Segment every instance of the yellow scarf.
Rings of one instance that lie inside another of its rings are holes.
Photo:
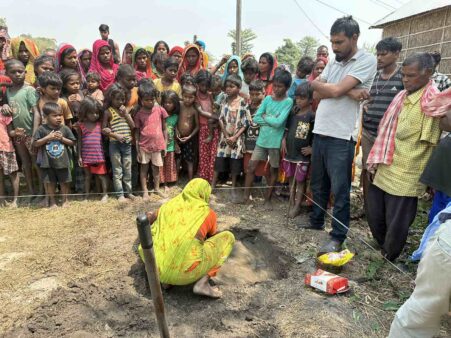
[[[193,262],[198,261],[201,247],[200,242],[195,237],[200,227],[210,212],[210,208],[208,204],[211,192],[211,187],[207,181],[203,179],[197,178],[190,181],[179,195],[163,205],[159,210],[157,219],[152,226],[152,234],[154,246],[154,251],[162,282],[176,280],[177,276],[184,272],[191,266]],[[143,257],[141,247],[139,247],[140,256]]]

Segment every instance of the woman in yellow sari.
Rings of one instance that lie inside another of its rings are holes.
[[[36,78],[34,70],[34,61],[39,55],[39,51],[37,46],[34,41],[28,38],[20,37],[16,37],[11,40],[11,46],[13,57],[21,61],[24,65],[26,70],[25,81],[30,85],[34,85],[36,81]]]
[[[219,290],[210,286],[209,279],[214,276],[230,254],[235,240],[234,235],[229,231],[217,232],[216,225],[216,214],[209,207],[209,202],[211,191],[211,187],[207,181],[203,179],[197,178],[190,181],[179,195],[163,205],[156,213],[151,213],[149,217],[152,227],[151,231],[153,239],[155,256],[160,276],[161,283],[171,285],[186,285],[194,283],[193,292],[197,294],[217,298],[222,297]],[[142,250],[140,245],[139,254],[143,258]]]

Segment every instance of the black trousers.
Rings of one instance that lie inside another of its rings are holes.
[[[408,197],[392,195],[382,190],[373,184],[369,184],[367,200],[368,204],[368,213],[367,218],[372,235],[375,238],[389,260],[395,260],[401,253],[408,237],[408,231],[416,216],[418,199],[417,197]]]

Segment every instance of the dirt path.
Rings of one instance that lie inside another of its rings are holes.
[[[299,231],[285,217],[285,204],[279,203],[272,213],[265,212],[258,202],[254,207],[232,205],[228,202],[226,194],[220,194],[214,209],[219,213],[219,230],[232,229],[238,241],[230,259],[216,279],[224,295],[222,300],[210,300],[193,295],[190,287],[176,287],[164,292],[169,327],[172,337],[385,337],[395,312],[383,309],[409,295],[410,290],[409,279],[381,262],[378,256],[364,248],[358,240],[352,238],[347,245],[358,254],[341,275],[351,278],[352,291],[342,296],[328,296],[303,286],[304,275],[315,270],[314,256],[315,250],[327,236],[325,232]],[[0,335],[10,337],[115,337],[119,336],[158,337],[150,294],[146,285],[143,265],[136,254],[137,234],[134,218],[138,211],[158,208],[159,203],[156,199],[146,203],[139,201],[123,206],[111,200],[108,204],[73,202],[70,208],[49,211],[41,209],[0,210],[0,300],[3,315],[0,320]],[[367,235],[366,229],[354,222],[354,237]],[[442,336],[446,336],[449,326],[444,326]]]

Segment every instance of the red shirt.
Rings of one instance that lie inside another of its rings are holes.
[[[168,117],[166,110],[160,106],[154,106],[151,112],[147,111],[141,110],[136,114],[134,119],[135,127],[139,129],[140,133],[140,137],[139,144],[140,149],[146,152],[156,152],[161,151],[166,149],[166,144],[163,133],[162,124],[164,120]]]

